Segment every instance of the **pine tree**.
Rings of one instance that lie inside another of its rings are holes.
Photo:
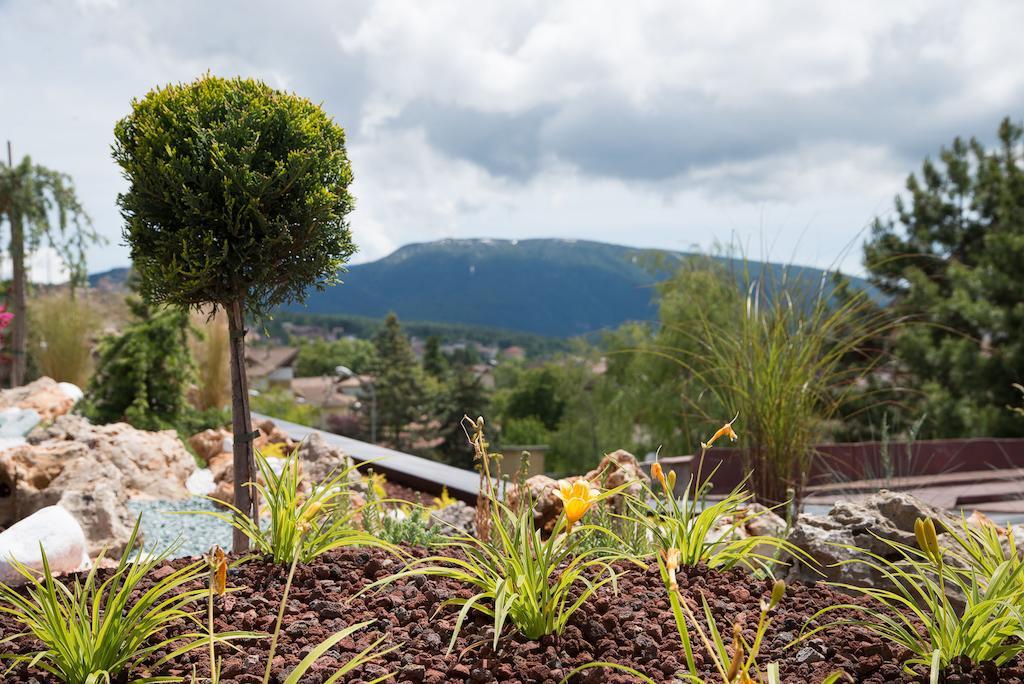
[[[422,363],[425,372],[438,379],[443,379],[448,371],[448,363],[441,351],[440,339],[437,335],[432,335],[427,338]]]
[[[392,312],[386,319],[384,328],[375,336],[374,343],[377,354],[373,380],[377,406],[377,416],[386,438],[396,448],[402,448],[403,432],[410,423],[421,417],[425,398],[421,375],[422,371],[414,355],[408,338],[402,330],[397,316]]]
[[[919,175],[911,175],[906,182],[909,201],[896,197],[896,220],[875,221],[870,241],[865,245],[865,264],[875,284],[892,297],[897,312],[915,316],[924,324],[905,328],[895,341],[894,353],[921,396],[914,398],[915,411],[928,414],[921,436],[932,437],[987,436],[1024,436],[1024,426],[1006,407],[1019,399],[1012,385],[1024,378],[1024,312],[1021,282],[1024,259],[1024,127],[1007,119],[999,126],[997,147],[988,150],[974,138],[967,142],[959,139],[940,151],[938,163],[926,159]]]
[[[461,468],[471,469],[473,465],[474,452],[466,437],[463,427],[463,418],[467,415],[473,417],[486,415],[489,404],[488,396],[479,376],[470,368],[462,367],[453,371],[440,397],[437,415],[440,423],[439,433],[443,440],[439,449],[446,462]]]

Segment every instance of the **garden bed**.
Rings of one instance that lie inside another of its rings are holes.
[[[575,614],[561,637],[530,641],[509,629],[497,654],[490,649],[491,627],[487,617],[475,616],[464,627],[450,656],[445,654],[457,614],[452,607],[433,617],[440,603],[453,595],[470,595],[455,582],[417,577],[349,601],[361,588],[402,568],[402,562],[379,550],[349,549],[327,554],[296,571],[270,681],[279,682],[311,648],[335,632],[362,620],[376,621],[330,651],[302,681],[308,684],[323,682],[343,659],[350,657],[383,635],[387,644],[400,646],[383,660],[366,665],[345,681],[358,682],[395,671],[395,681],[437,684],[444,682],[559,682],[570,669],[598,659],[635,667],[658,682],[680,681],[674,675],[683,669],[683,655],[664,588],[656,566],[646,570],[623,564],[618,595],[607,585]],[[778,661],[783,682],[818,682],[839,668],[859,682],[916,681],[900,672],[903,654],[873,635],[857,629],[835,629],[790,648],[785,647],[819,608],[851,599],[823,586],[794,583],[777,609],[762,650],[761,664]],[[229,571],[228,586],[240,589],[216,600],[216,630],[272,631],[288,569],[254,559]],[[703,593],[724,632],[738,619],[752,632],[761,598],[770,592],[771,583],[755,580],[742,571],[719,572],[697,567],[678,574],[683,596]],[[217,647],[224,659],[222,681],[255,684],[261,683],[270,639],[238,642],[239,651]],[[1019,659],[1002,669],[979,667],[962,674],[949,673],[948,682],[1024,682],[1024,663]],[[203,647],[150,674],[190,676],[194,665],[200,677],[208,676],[208,652]],[[632,676],[607,670],[589,670],[572,681],[622,683],[636,681]],[[3,682],[26,684],[52,681],[45,673],[21,667],[4,676]],[[142,586],[187,563],[189,559],[177,559],[161,567]],[[0,635],[9,636],[20,629],[11,619],[0,615]],[[27,653],[39,645],[28,638],[13,642],[13,652]],[[698,663],[712,682],[713,666],[697,653]],[[411,549],[413,555],[424,555],[424,549]],[[177,628],[184,632],[190,627],[182,622]]]

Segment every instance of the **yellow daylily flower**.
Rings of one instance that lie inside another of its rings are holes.
[[[210,555],[206,557],[211,568],[210,589],[211,593],[218,596],[222,596],[226,591],[227,564],[225,552],[217,545],[213,545]]]
[[[733,423],[738,419],[738,413],[733,419],[725,424],[715,432],[707,442],[701,442],[702,448],[707,449],[711,447],[718,439],[724,436],[729,437],[730,441],[736,441],[738,436],[732,427]]]
[[[567,522],[566,535],[570,532],[575,523],[583,517],[600,494],[600,490],[593,488],[586,479],[581,479],[574,482],[563,480],[558,482],[559,488],[554,495],[563,502]]]
[[[666,486],[667,482],[660,462],[655,461],[651,466],[650,472],[652,477],[659,482],[664,486]]]
[[[662,550],[662,555],[664,559],[669,578],[669,592],[678,591],[677,575],[676,575],[681,559],[681,554],[680,550],[676,548],[672,548],[667,551]]]

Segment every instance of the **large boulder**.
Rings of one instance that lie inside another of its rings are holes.
[[[29,444],[41,447],[70,442],[83,444],[96,453],[98,460],[111,463],[122,473],[127,495],[132,498],[165,499],[184,499],[190,497],[184,483],[196,468],[195,460],[182,443],[174,430],[152,432],[137,429],[126,423],[114,423],[103,425],[94,425],[80,415],[59,416],[48,428],[35,431],[28,436]]]
[[[56,574],[73,572],[87,568],[90,561],[84,532],[75,517],[68,511],[60,506],[48,506],[39,510],[0,533],[0,582],[9,585],[21,585],[27,580],[16,568],[13,560],[33,571],[41,573],[43,568],[41,549],[45,552],[50,569]]]
[[[69,383],[59,383],[48,377],[42,377],[28,384],[15,388],[0,391],[0,409],[15,408],[34,410],[44,422],[68,413],[82,394],[80,389]]]
[[[68,414],[56,418],[50,426],[32,431],[26,444],[0,451],[0,525],[11,525],[39,510],[59,503],[79,521],[86,534],[90,553],[95,554],[105,549],[114,557],[123,551],[131,531],[132,519],[126,505],[130,498],[185,499],[191,495],[184,484],[196,468],[194,460],[173,431],[149,432],[136,429],[124,423],[93,425],[80,416]]]

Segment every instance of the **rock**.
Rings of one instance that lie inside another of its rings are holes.
[[[56,575],[85,569],[90,565],[85,535],[77,520],[65,509],[59,506],[48,506],[39,510],[0,533],[0,582],[10,585],[21,585],[26,580],[15,568],[10,559],[14,559],[34,571],[42,572],[42,558],[40,545],[45,552],[51,569]]]
[[[559,487],[558,481],[544,475],[536,475],[524,481],[522,489],[516,484],[509,485],[507,492],[509,504],[515,511],[523,501],[523,497],[528,497],[533,502],[534,522],[539,529],[549,532],[553,529],[556,520],[562,509],[562,502],[555,494]],[[568,480],[580,479],[576,477]]]
[[[461,501],[457,501],[441,509],[430,512],[430,526],[437,528],[441,533],[452,534],[459,530],[465,534],[471,535],[475,534],[476,509]]]
[[[0,437],[13,438],[22,438],[26,435],[41,422],[41,417],[37,411],[30,409],[9,407],[0,410]]]
[[[87,532],[89,554],[94,557],[102,554],[107,557],[118,558],[127,550],[127,544],[133,528],[134,520],[125,505],[125,501],[112,489],[97,482],[97,486],[91,490],[66,490],[57,504],[73,515]]]
[[[96,453],[99,460],[110,462],[122,472],[127,496],[155,499],[184,499],[190,496],[184,484],[196,467],[195,460],[181,442],[176,432],[172,430],[152,432],[137,429],[126,423],[113,423],[105,425],[93,425],[82,416],[66,415],[58,418],[47,429],[34,431],[27,437],[30,444],[44,447],[46,442],[75,442],[83,444]]]
[[[620,449],[604,456],[596,468],[585,475],[586,479],[594,483],[598,483],[605,489],[613,489],[626,483],[632,483],[625,491],[631,495],[639,496],[643,490],[644,485],[650,485],[650,478],[634,456],[625,450]]]
[[[68,413],[76,402],[82,395],[81,389],[69,383],[58,383],[49,377],[43,377],[24,386],[0,391],[0,408],[17,408],[34,410],[43,421],[50,421],[57,417]]]
[[[32,431],[26,444],[0,452],[0,525],[10,525],[44,507],[60,503],[78,519],[88,539],[90,554],[107,547],[112,555],[121,554],[131,531],[132,518],[125,505],[130,498],[160,499],[185,499],[192,496],[184,484],[195,469],[195,461],[173,431],[151,432],[138,430],[127,424],[93,425],[80,416],[68,414],[57,417],[49,427]]]
[[[231,435],[229,431],[222,429],[208,429],[191,436],[188,440],[189,445],[199,458],[208,463],[216,456],[226,451],[225,446],[226,439],[229,439]]]
[[[321,482],[337,472],[352,465],[352,459],[342,450],[327,443],[319,433],[314,432],[308,435],[299,445],[298,454],[304,474],[310,482]],[[349,475],[350,484],[357,485],[361,480],[359,473],[353,469]]]
[[[186,487],[191,494],[198,496],[203,496],[208,495],[214,492],[216,488],[216,482],[212,471],[208,468],[198,469],[191,474],[186,482]]]
[[[651,481],[633,455],[624,450],[619,450],[604,456],[596,468],[588,473],[582,478],[606,489],[612,489],[628,482],[633,484],[626,488],[627,493],[638,495],[643,491],[643,485]],[[529,496],[533,502],[535,523],[539,529],[550,533],[562,508],[562,501],[555,495],[559,488],[559,481],[544,475],[536,475],[524,481],[525,491],[521,493],[516,485],[510,485],[508,492],[509,501],[514,508],[523,496]],[[581,476],[574,476],[563,479],[569,482],[580,480]],[[614,506],[620,497],[613,497],[610,501]]]
[[[916,547],[913,522],[920,517],[935,518],[939,526],[956,523],[948,515],[906,493],[883,490],[860,501],[837,501],[826,516],[803,514],[798,517],[788,540],[809,554],[819,565],[818,569],[826,579],[861,586],[885,586],[886,582],[882,576],[862,563],[838,563],[861,557],[851,546],[869,551],[882,557],[895,560],[901,556],[885,540],[895,541]],[[822,579],[822,575],[802,565],[796,565],[790,577],[808,580]]]

